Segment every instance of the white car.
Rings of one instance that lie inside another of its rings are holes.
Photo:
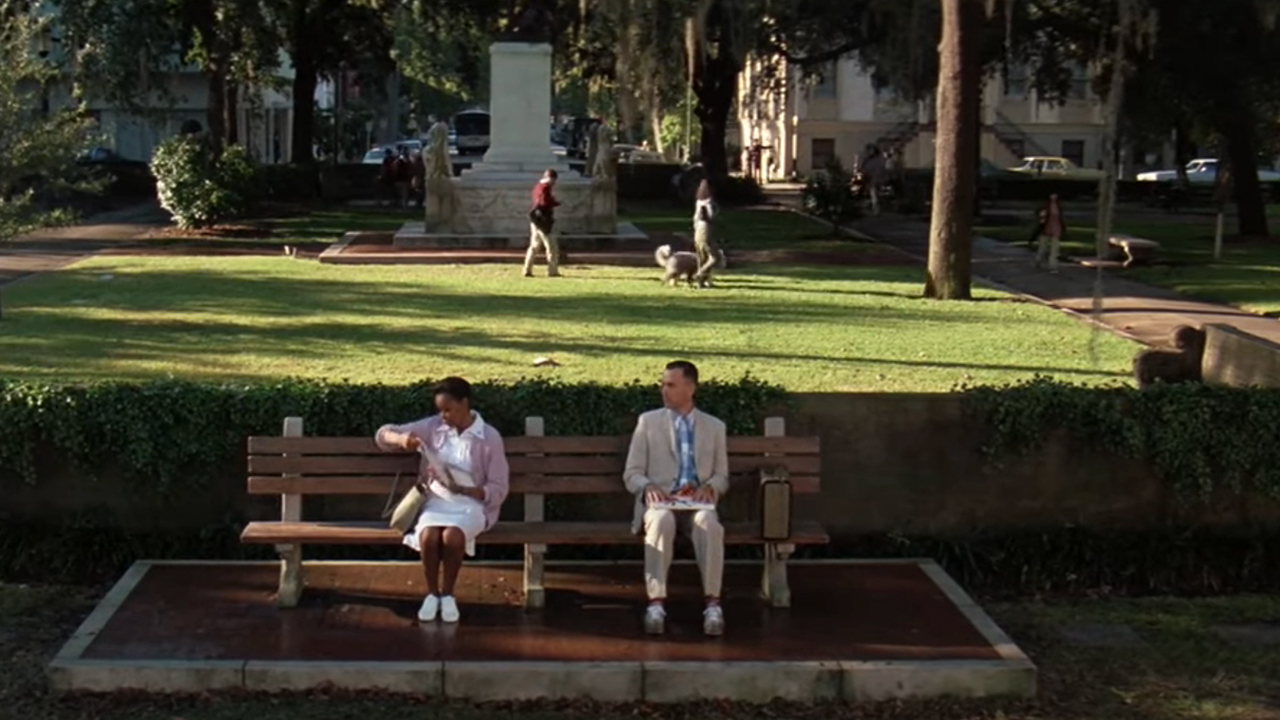
[[[1194,159],[1186,165],[1187,180],[1192,184],[1213,184],[1216,180],[1218,160],[1210,158]],[[1174,182],[1177,178],[1177,170],[1164,170],[1142,173],[1137,175],[1137,181],[1154,182]],[[1280,182],[1280,173],[1268,170],[1258,170],[1258,177],[1260,182]]]

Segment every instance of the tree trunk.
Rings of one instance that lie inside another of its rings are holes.
[[[1256,144],[1250,120],[1251,112],[1224,115],[1220,132],[1224,139],[1234,186],[1238,215],[1238,230],[1240,237],[1269,237],[1269,231],[1264,202],[1258,177],[1258,167],[1256,155]]]
[[[225,146],[227,131],[225,120],[227,78],[224,66],[218,63],[210,63],[207,70],[208,75],[207,104],[206,116],[208,127],[208,139],[218,156],[222,150]]]
[[[1110,237],[1117,189],[1116,176],[1116,145],[1119,128],[1127,66],[1126,50],[1128,38],[1132,30],[1133,18],[1132,0],[1120,0],[1116,42],[1113,52],[1110,85],[1105,110],[1106,121],[1102,140],[1103,176],[1100,181],[1095,244],[1096,257],[1105,258],[1110,250]]]
[[[980,62],[981,32],[985,15],[985,0],[942,0],[943,28],[939,52],[939,81],[936,104],[937,122],[936,158],[928,268],[925,296],[940,299],[968,299],[971,294],[971,256],[974,197],[976,192],[978,144],[974,124],[980,124],[981,66]]]
[[[229,80],[226,86],[226,103],[224,107],[227,138],[227,144],[240,144],[239,127],[239,102],[240,87],[239,83]]]
[[[303,43],[297,48],[293,57],[295,75],[292,84],[293,111],[291,139],[291,163],[310,163],[314,161],[315,155],[313,148],[316,118],[314,97],[318,81],[310,51],[302,49]],[[335,74],[335,82],[341,82],[342,78],[340,74]]]
[[[316,127],[315,92],[318,81],[313,36],[307,2],[298,2],[293,5],[290,21],[290,32],[293,41],[290,56],[295,71],[291,89],[293,107],[290,154],[292,163],[313,163],[315,158],[313,146]],[[335,101],[337,97],[337,84],[344,81],[342,73],[335,73]],[[334,157],[338,159],[338,149],[335,138]]]
[[[701,123],[701,161],[706,174],[714,179],[728,176],[728,159],[725,145],[728,119],[737,88],[737,79],[741,69],[732,46],[731,12],[726,5],[729,0],[718,0],[707,15],[705,34],[694,57],[694,90],[697,101],[695,111]],[[708,46],[714,43],[716,47],[713,54]]]

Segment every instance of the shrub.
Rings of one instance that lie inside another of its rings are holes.
[[[823,172],[814,174],[807,179],[802,194],[802,206],[806,212],[832,224],[833,230],[839,232],[841,223],[857,216],[857,204],[851,187],[852,175],[839,160],[835,159],[828,164]]]
[[[198,135],[182,135],[167,140],[157,148],[152,161],[152,168],[161,205],[172,214],[177,225],[184,228],[205,227],[247,213],[260,193],[258,167],[241,146],[229,146],[219,157],[210,145]]]
[[[263,197],[280,202],[304,202],[317,199],[320,195],[320,168],[314,164],[276,164],[262,166],[260,172]]]

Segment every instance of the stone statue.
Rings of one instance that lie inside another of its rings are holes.
[[[426,163],[426,177],[430,179],[452,177],[452,169],[448,149],[448,125],[442,121],[437,121],[428,132],[428,145]]]
[[[591,173],[592,178],[608,179],[614,177],[612,131],[607,124],[602,123],[595,128],[593,135],[596,141],[596,147]]]
[[[506,24],[507,30],[499,36],[499,40],[514,42],[543,43],[551,42],[553,38],[554,18],[550,8],[551,0],[526,0],[522,9],[514,2]]]

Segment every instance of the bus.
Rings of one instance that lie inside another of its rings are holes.
[[[456,135],[456,142],[458,155],[479,154],[484,154],[490,146],[490,114],[482,110],[470,110],[455,114],[453,124]]]

